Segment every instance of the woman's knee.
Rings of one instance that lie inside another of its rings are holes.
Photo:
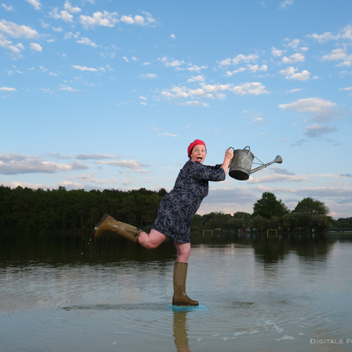
[[[177,251],[177,257],[176,261],[181,262],[187,263],[191,253],[191,247],[189,243],[185,244],[177,244],[175,243]]]
[[[155,230],[151,230],[150,234],[148,235],[147,233],[143,232],[140,234],[139,239],[139,243],[143,246],[148,249],[154,249],[156,248],[165,240],[166,236]]]

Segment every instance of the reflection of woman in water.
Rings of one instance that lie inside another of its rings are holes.
[[[205,143],[200,140],[196,140],[188,146],[188,155],[189,159],[180,171],[172,191],[165,195],[159,205],[157,218],[155,221],[149,234],[133,226],[117,221],[106,214],[103,216],[99,224],[95,227],[94,234],[95,238],[99,237],[104,231],[113,231],[126,238],[132,241],[137,242],[146,248],[153,249],[159,246],[167,237],[174,241],[177,252],[177,256],[174,271],[174,286],[173,305],[182,305],[189,306],[198,305],[197,301],[192,300],[186,295],[185,288],[188,264],[187,264],[191,251],[190,239],[191,231],[191,222],[193,217],[197,211],[204,197],[208,196],[208,181],[224,181],[234,153],[229,149],[226,150],[223,165],[209,166],[202,165],[207,154]]]

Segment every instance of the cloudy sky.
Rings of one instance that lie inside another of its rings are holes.
[[[210,165],[222,163],[226,148],[242,149],[248,145],[254,155],[265,164],[280,154],[284,161],[251,175],[249,181],[238,181],[228,177],[225,182],[211,184],[210,192],[198,213],[252,211],[253,205],[265,191],[272,192],[292,210],[306,196],[325,202],[334,218],[352,216],[352,169],[350,160],[352,123],[352,2],[344,0],[280,0],[250,1],[228,0],[177,1],[41,0],[0,0],[0,184],[12,187],[86,189],[172,189],[179,170],[187,160],[187,146],[195,139],[204,139],[209,153],[204,163]]]

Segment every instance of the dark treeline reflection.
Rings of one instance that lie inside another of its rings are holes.
[[[152,251],[130,242],[116,235],[108,234],[96,239],[90,240],[90,233],[44,233],[32,234],[17,233],[11,232],[0,232],[0,265],[4,267],[9,266],[21,266],[41,264],[54,266],[87,264],[118,265],[130,261],[143,264],[149,262],[173,262],[176,257],[176,251],[173,243],[167,239],[160,247]],[[255,258],[258,263],[273,264],[285,260],[291,252],[303,259],[325,261],[327,257],[337,239],[329,236],[321,236],[294,234],[287,234],[268,237],[264,234],[236,234],[229,236],[220,236],[216,235],[203,237],[201,233],[194,233],[192,237],[192,245],[195,249],[200,245],[205,245],[209,247],[218,247],[230,245],[253,248]],[[352,242],[350,238],[344,241]]]

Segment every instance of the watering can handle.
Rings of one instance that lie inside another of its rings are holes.
[[[247,147],[249,152],[250,151],[250,147],[248,146],[247,146],[242,150],[246,150]]]

